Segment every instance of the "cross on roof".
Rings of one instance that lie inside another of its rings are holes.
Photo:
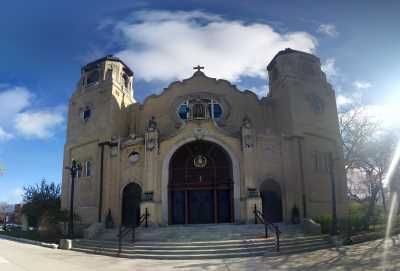
[[[193,67],[194,70],[197,70],[198,73],[200,71],[205,68],[199,65],[195,66],[197,67]]]

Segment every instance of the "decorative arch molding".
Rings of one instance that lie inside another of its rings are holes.
[[[194,136],[190,136],[182,139],[178,139],[173,145],[163,158],[162,167],[161,186],[162,224],[167,225],[168,223],[168,194],[169,172],[169,165],[172,157],[175,152],[182,146],[190,142],[197,140]],[[211,135],[206,135],[201,139],[204,141],[208,141],[214,143],[218,145],[226,151],[230,158],[232,162],[233,191],[234,209],[234,222],[240,222],[240,180],[240,165],[239,160],[232,149],[228,144],[217,138]]]
[[[125,183],[125,181],[123,182],[122,183],[119,189],[119,199],[122,199],[124,188],[128,185],[132,183],[138,184],[142,189],[143,187],[143,182],[140,180],[134,177],[129,178]]]

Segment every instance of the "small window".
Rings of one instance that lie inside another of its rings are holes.
[[[96,70],[88,74],[87,79],[87,85],[90,85],[98,81],[100,76],[99,73],[100,72]]]
[[[81,112],[81,116],[82,120],[86,122],[87,121],[90,119],[91,115],[91,109],[89,108],[87,108]]]
[[[91,161],[86,161],[84,167],[84,176],[86,177],[90,177],[91,175]]]
[[[314,151],[313,156],[314,172],[318,172],[319,170],[319,155],[318,151]]]

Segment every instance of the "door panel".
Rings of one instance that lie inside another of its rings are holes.
[[[171,198],[172,218],[172,223],[175,224],[185,224],[185,192],[183,191],[174,191],[172,192],[171,193]]]
[[[231,222],[231,212],[230,208],[231,204],[230,190],[218,190],[217,193],[218,213],[218,223],[226,223]]]
[[[199,224],[214,223],[214,209],[213,190],[194,190],[189,192],[189,223],[194,224]]]

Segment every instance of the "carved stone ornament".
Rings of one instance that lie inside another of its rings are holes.
[[[243,118],[242,125],[244,128],[250,129],[252,128],[252,124],[250,119],[246,116],[246,117]]]
[[[157,128],[157,121],[156,123],[155,118],[153,115],[149,121],[148,120],[148,125],[147,130],[148,132],[152,132],[156,130]]]
[[[242,144],[243,149],[249,149],[254,147],[254,139],[252,127],[252,124],[249,118],[247,117],[245,117],[242,122],[242,130],[241,128],[242,136]]]
[[[157,145],[157,142],[155,138],[151,138],[147,141],[146,145],[146,149],[150,151],[154,150]]]
[[[206,136],[208,132],[207,129],[201,127],[197,127],[193,129],[193,133],[194,137],[198,140],[202,139]]]
[[[198,155],[193,159],[193,163],[194,167],[198,168],[202,168],[206,167],[207,163],[207,158],[203,155]]]

